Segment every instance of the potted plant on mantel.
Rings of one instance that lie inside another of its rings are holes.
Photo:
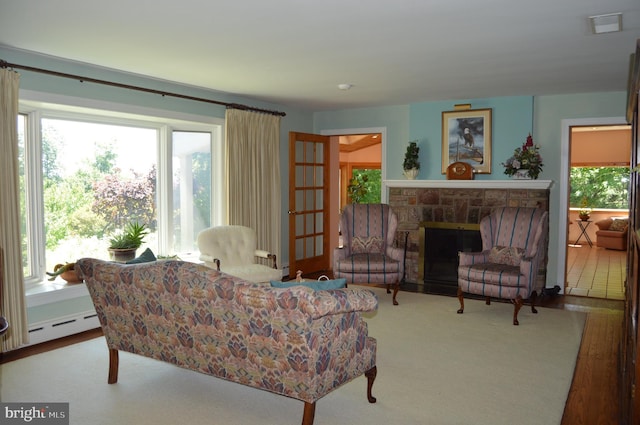
[[[419,155],[419,148],[417,145],[417,141],[411,141],[407,147],[403,164],[403,171],[406,178],[412,180],[416,178],[420,168]]]
[[[127,224],[121,233],[110,239],[109,254],[110,252],[110,260],[118,262],[125,262],[135,258],[137,249],[141,246],[144,241],[144,237],[148,234],[148,230],[145,224],[140,224],[137,222],[132,222]]]

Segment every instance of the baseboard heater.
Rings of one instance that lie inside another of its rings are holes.
[[[99,321],[95,311],[89,311],[57,318],[52,320],[39,322],[31,324],[29,328],[29,343],[26,345],[32,345],[64,337],[100,327]]]

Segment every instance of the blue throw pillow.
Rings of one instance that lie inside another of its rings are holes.
[[[148,248],[142,253],[142,254],[134,259],[127,261],[126,264],[133,264],[151,262],[156,261],[157,259],[153,252]]]
[[[316,291],[321,290],[341,289],[346,287],[346,278],[341,278],[339,279],[330,280],[310,281],[305,281],[301,282],[295,281],[289,281],[285,282],[277,281],[270,281],[272,287],[282,288],[286,288],[301,285],[306,286]]]

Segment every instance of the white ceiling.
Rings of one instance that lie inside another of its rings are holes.
[[[0,45],[230,93],[312,111],[384,105],[400,105],[426,101],[484,98],[489,97],[615,91],[626,91],[629,60],[640,34],[640,0],[627,0],[226,0],[99,0],[0,0]],[[591,35],[588,16],[616,12],[623,13],[623,32]],[[343,82],[354,85],[345,92],[336,87]]]

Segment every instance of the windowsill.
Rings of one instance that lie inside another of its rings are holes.
[[[39,284],[32,284],[25,290],[27,303],[27,307],[31,307],[43,305],[80,297],[89,296],[88,289],[84,283],[76,283],[70,284],[58,277],[53,281],[45,281]],[[202,263],[199,259],[199,252],[190,252],[177,255],[176,259],[183,261],[198,263]]]
[[[57,280],[53,282],[47,282],[40,285],[36,285],[26,291],[26,297],[27,307],[33,307],[85,296],[89,296],[89,293],[85,284],[81,283],[69,284],[61,280]]]

